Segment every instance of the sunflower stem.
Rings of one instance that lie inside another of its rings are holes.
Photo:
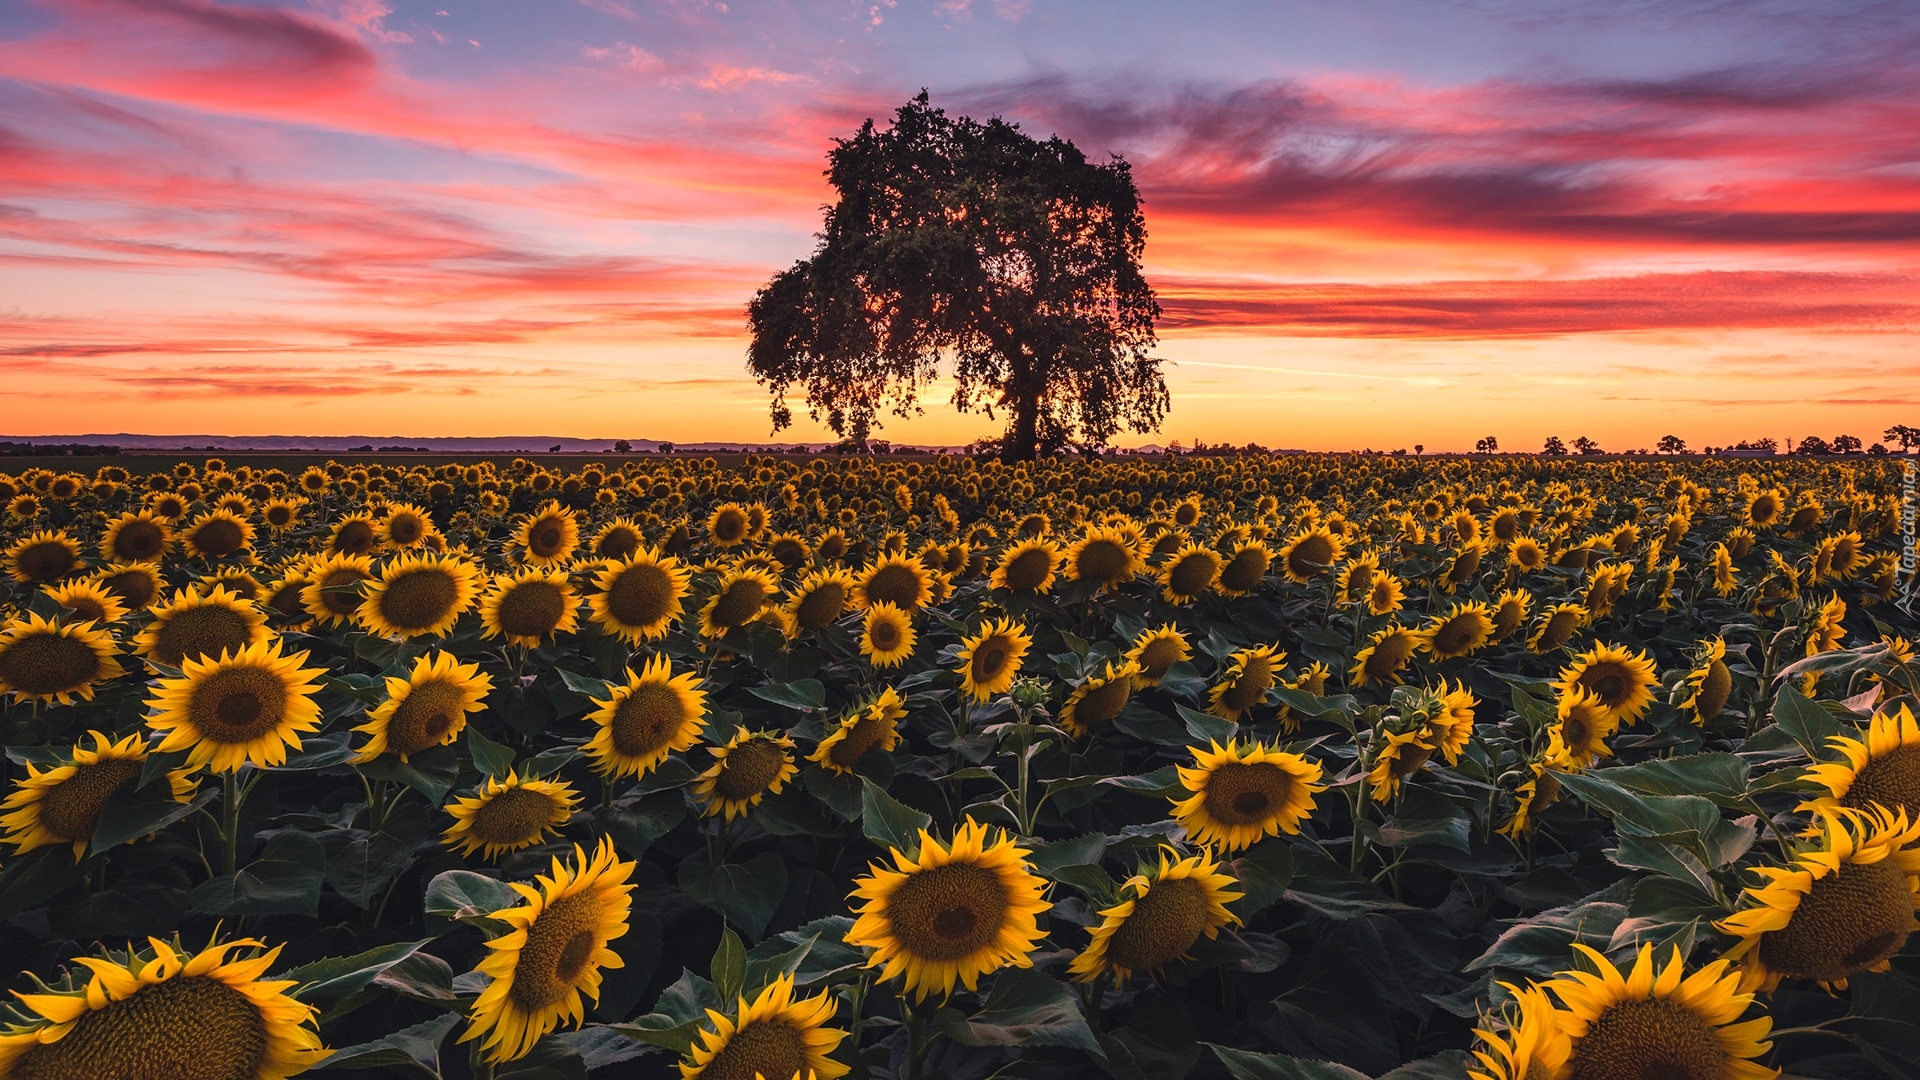
[[[1792,864],[1793,856],[1787,839],[1773,819],[1757,802],[1750,793],[1742,797],[1743,805],[1754,812],[1758,819],[1763,822],[1771,833],[1780,851],[1783,862]]]
[[[919,1080],[922,1074],[927,1047],[926,1019],[924,1013],[911,1007],[903,993],[900,1002],[902,1011],[906,1014],[909,1039],[909,1058],[907,1080]]]
[[[220,829],[222,845],[222,874],[230,876],[237,872],[238,833],[241,798],[240,789],[237,780],[237,770],[229,770],[222,774],[222,808]]]

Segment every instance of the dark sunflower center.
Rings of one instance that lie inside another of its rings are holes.
[[[424,535],[424,522],[417,516],[410,514],[396,514],[389,517],[387,524],[388,534],[392,542],[405,546],[417,543]]]
[[[0,679],[19,692],[29,695],[49,695],[70,692],[88,684],[100,673],[101,663],[91,647],[79,639],[43,631],[23,636],[0,648]]]
[[[98,579],[101,586],[118,597],[129,607],[137,610],[147,607],[156,597],[153,578],[144,572],[129,570]]]
[[[1702,682],[1694,705],[1702,720],[1711,720],[1723,710],[1729,698],[1732,686],[1730,671],[1721,660],[1711,661],[1705,678]]]
[[[161,624],[156,635],[151,655],[162,664],[179,667],[185,659],[216,658],[224,651],[239,651],[252,641],[252,627],[244,616],[230,608],[217,604],[205,604],[178,611]]]
[[[564,540],[564,532],[558,522],[544,521],[531,531],[529,547],[538,555],[549,557],[556,555],[562,547]]]
[[[546,907],[526,930],[527,940],[521,948],[513,972],[508,998],[522,1010],[533,1011],[552,1006],[574,990],[590,965],[597,946],[603,912],[601,902],[592,891],[565,896]]]
[[[844,730],[843,737],[829,749],[828,758],[835,764],[845,768],[851,768],[868,752],[883,740],[887,732],[887,725],[881,720],[864,714],[860,719]]]
[[[111,546],[114,557],[128,561],[141,561],[158,555],[164,547],[165,536],[160,527],[151,521],[135,520],[126,524],[115,533]]]
[[[1608,707],[1615,707],[1624,702],[1633,683],[1613,664],[1588,668],[1578,679],[1579,683],[1595,693]]]
[[[367,575],[354,568],[338,568],[326,574],[320,584],[320,595],[324,606],[335,615],[348,616],[357,610],[361,599],[358,584],[367,579]]]
[[[658,753],[680,729],[686,718],[685,706],[678,694],[669,686],[659,683],[643,683],[635,688],[616,708],[610,727],[611,740],[617,752],[628,757]]]
[[[1454,562],[1448,574],[1449,582],[1457,584],[1465,581],[1478,571],[1481,555],[1478,547],[1473,547],[1461,552]]]
[[[1904,810],[1911,816],[1920,813],[1920,746],[1903,746],[1872,758],[1859,770],[1841,803],[1852,808],[1865,808],[1876,802],[1892,810]]]
[[[769,549],[770,554],[786,568],[791,569],[800,565],[807,560],[807,550],[801,542],[790,537],[781,537],[774,542]]]
[[[722,512],[715,518],[712,531],[715,539],[724,543],[736,543],[745,536],[749,524],[745,515],[735,510],[727,510]]]
[[[1053,567],[1053,554],[1044,548],[1032,548],[1024,551],[1015,556],[1007,565],[1004,577],[1008,588],[1015,591],[1034,591],[1042,587],[1051,575]]]
[[[638,627],[651,626],[667,616],[671,607],[673,592],[671,576],[664,570],[649,563],[624,568],[612,581],[606,593],[606,609],[620,625]]]
[[[1136,899],[1133,912],[1128,915],[1108,940],[1107,951],[1112,963],[1130,970],[1156,971],[1179,959],[1194,945],[1208,924],[1208,910],[1204,888],[1192,879],[1182,878],[1153,883],[1146,895]]]
[[[268,524],[277,527],[283,527],[289,524],[292,520],[293,515],[292,508],[281,505],[267,507],[264,517]]]
[[[386,736],[389,749],[396,754],[409,755],[443,744],[456,727],[464,724],[466,696],[460,686],[450,682],[433,679],[412,687],[388,722]]]
[[[1142,668],[1144,675],[1151,680],[1157,681],[1165,676],[1171,665],[1179,659],[1179,643],[1171,637],[1156,637],[1149,641],[1141,651],[1138,661]]]
[[[803,597],[795,609],[795,620],[801,630],[818,630],[833,623],[845,608],[847,597],[846,588],[836,580],[823,583]]]
[[[1720,1049],[1712,1027],[1686,1007],[1659,999],[1614,1004],[1598,1017],[1575,1046],[1572,1063],[1572,1080],[1722,1080],[1726,1056]]]
[[[766,792],[782,770],[787,760],[784,749],[770,739],[752,738],[729,750],[713,789],[717,796],[728,801],[741,801]]]
[[[60,602],[85,620],[105,621],[105,609],[96,597],[83,594],[68,597]]]
[[[1195,597],[1210,589],[1219,575],[1220,565],[1216,557],[1206,551],[1187,556],[1176,563],[1169,573],[1168,583],[1170,591],[1179,596]]]
[[[16,557],[16,564],[20,573],[32,581],[45,581],[56,580],[74,571],[78,566],[78,561],[70,548],[65,543],[54,541],[31,544],[20,551]]]
[[[240,550],[245,544],[245,536],[239,524],[226,518],[216,518],[200,525],[190,533],[189,539],[194,549],[206,557],[221,558],[231,555]]]
[[[716,600],[710,614],[710,620],[716,627],[729,628],[743,625],[760,612],[765,605],[767,594],[763,585],[758,580],[747,578],[733,582]]]
[[[494,795],[475,811],[469,822],[469,829],[473,836],[487,844],[510,847],[531,844],[550,825],[555,807],[555,799],[543,792],[527,788],[513,788]]]
[[[771,1080],[774,1076],[790,1079],[796,1075],[805,1076],[808,1072],[806,1050],[801,1032],[791,1025],[776,1021],[753,1021],[736,1030],[719,1052],[701,1071],[702,1080]]]
[[[600,538],[595,548],[595,555],[602,558],[625,559],[639,550],[641,537],[631,529],[619,528],[609,531]]]
[[[381,616],[393,627],[403,632],[425,630],[444,620],[459,601],[459,589],[455,577],[443,568],[431,567],[406,572],[388,582],[380,595],[378,605]]]
[[[1215,766],[1206,780],[1206,791],[1203,805],[1213,819],[1229,825],[1264,824],[1285,806],[1292,782],[1289,775],[1273,764],[1265,762],[1251,763],[1229,761]]]
[[[567,598],[563,589],[549,581],[532,579],[513,585],[499,602],[497,617],[500,626],[508,634],[526,637],[541,637],[554,632],[567,613]]]
[[[1003,638],[996,636],[988,639],[975,648],[971,662],[971,673],[975,682],[985,682],[993,680],[1005,670],[1010,654],[1010,644]]]
[[[899,646],[902,640],[901,626],[893,620],[888,618],[874,620],[869,629],[869,638],[875,649],[882,652],[891,652]]]
[[[142,1080],[252,1080],[263,1063],[267,1047],[266,1026],[259,1010],[243,993],[205,976],[180,976],[146,988],[127,999],[87,1013],[57,1042],[33,1046],[14,1064],[16,1080],[103,1080],[138,1077]]]
[[[1256,658],[1247,661],[1242,671],[1225,689],[1220,698],[1221,704],[1237,713],[1243,713],[1260,703],[1275,681],[1272,661],[1264,658]]]
[[[869,603],[885,601],[905,610],[911,610],[920,606],[923,584],[920,571],[910,565],[890,564],[879,569],[868,578],[865,589]]]
[[[1594,741],[1595,717],[1592,710],[1585,705],[1577,705],[1569,710],[1568,714],[1561,722],[1563,744],[1571,751],[1584,754],[1590,750]]]
[[[1006,888],[992,869],[965,863],[952,863],[915,873],[902,883],[888,902],[886,912],[893,934],[910,955],[933,960],[960,959],[992,943],[1002,928],[1002,922],[1010,906]]]
[[[1110,722],[1129,701],[1131,692],[1131,681],[1124,677],[1110,680],[1088,690],[1075,705],[1073,719],[1083,727]]]
[[[1762,936],[1759,948],[1761,961],[1769,967],[1795,978],[1831,981],[1848,977],[1889,957],[1905,945],[1913,917],[1913,903],[1906,876],[1890,859],[1874,863],[1843,863],[1839,872],[1816,880],[1796,908],[1787,926]]]
[[[143,768],[141,760],[110,760],[76,766],[76,772],[47,792],[39,804],[39,820],[46,830],[62,841],[86,840],[92,836],[104,803],[123,784],[139,776]]]
[[[300,580],[294,580],[283,585],[268,597],[265,606],[280,616],[282,621],[290,620],[303,621],[307,616],[301,601],[301,593],[307,583]]]
[[[1405,778],[1421,768],[1432,757],[1432,749],[1416,744],[1410,743],[1403,746],[1398,752],[1392,764],[1392,774],[1398,778]]]
[[[1388,636],[1379,642],[1365,664],[1365,672],[1371,678],[1385,678],[1397,672],[1410,657],[1414,647],[1414,641],[1410,634],[1397,633]]]
[[[1126,576],[1131,565],[1129,554],[1118,542],[1102,538],[1087,543],[1080,551],[1075,562],[1075,577],[1079,580],[1088,580],[1104,584],[1116,583]]]
[[[1325,536],[1315,534],[1302,538],[1288,553],[1288,568],[1298,575],[1307,576],[1333,561],[1333,549],[1331,540]]]
[[[1558,612],[1551,617],[1541,636],[1541,647],[1543,651],[1555,650],[1565,645],[1577,627],[1577,614],[1573,612]]]
[[[1434,651],[1443,655],[1457,655],[1479,643],[1480,630],[1477,620],[1467,615],[1460,615],[1449,619],[1436,630],[1433,640]]]
[[[246,743],[271,732],[284,716],[287,694],[285,685],[274,672],[254,667],[232,667],[218,670],[205,678],[193,689],[188,712],[195,730],[207,741],[226,744]]]

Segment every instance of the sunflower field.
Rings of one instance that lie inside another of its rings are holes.
[[[1920,674],[1899,582],[1900,463],[1868,458],[1671,462],[1245,455],[1004,464],[958,456],[706,459],[645,455],[593,465],[328,463],[283,471],[218,460],[0,476],[0,715],[8,764],[0,807],[0,942],[12,994],[0,1011],[0,1076],[44,1080],[266,1080],[297,1075],[752,1080],[1231,1077],[1235,1080],[1725,1080],[1920,1077]]]

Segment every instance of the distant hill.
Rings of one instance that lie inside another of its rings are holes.
[[[108,434],[95,433],[82,435],[12,436],[13,441],[47,446],[80,444],[92,446],[111,446],[131,451],[248,451],[345,453],[393,447],[422,451],[457,453],[547,453],[557,446],[560,453],[613,453],[615,440],[543,436],[423,438],[406,436],[256,436]],[[767,447],[804,452],[820,450],[824,444],[802,444],[739,442],[673,443],[678,451],[714,452]],[[661,444],[660,440],[630,439],[632,452],[655,452]]]

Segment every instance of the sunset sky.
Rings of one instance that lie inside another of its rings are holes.
[[[1147,272],[1165,310],[1160,339],[1174,406],[1162,432],[1118,441],[1255,441],[1277,447],[1465,449],[1488,433],[1513,450],[1588,434],[1610,450],[1649,445],[1671,431],[1696,446],[1920,424],[1920,7],[1909,0],[1384,0],[1186,4],[1075,0],[494,0],[315,0],[286,4],[199,0],[0,0],[0,436],[108,432],[407,436],[548,435],[614,439],[769,440],[766,393],[745,373],[745,302],[771,274],[810,252],[828,191],[820,172],[830,143],[925,88],[948,113],[1004,117],[1132,162],[1148,214]],[[899,442],[962,442],[998,429],[934,393],[925,416],[882,431]],[[823,439],[802,417],[782,439]]]

